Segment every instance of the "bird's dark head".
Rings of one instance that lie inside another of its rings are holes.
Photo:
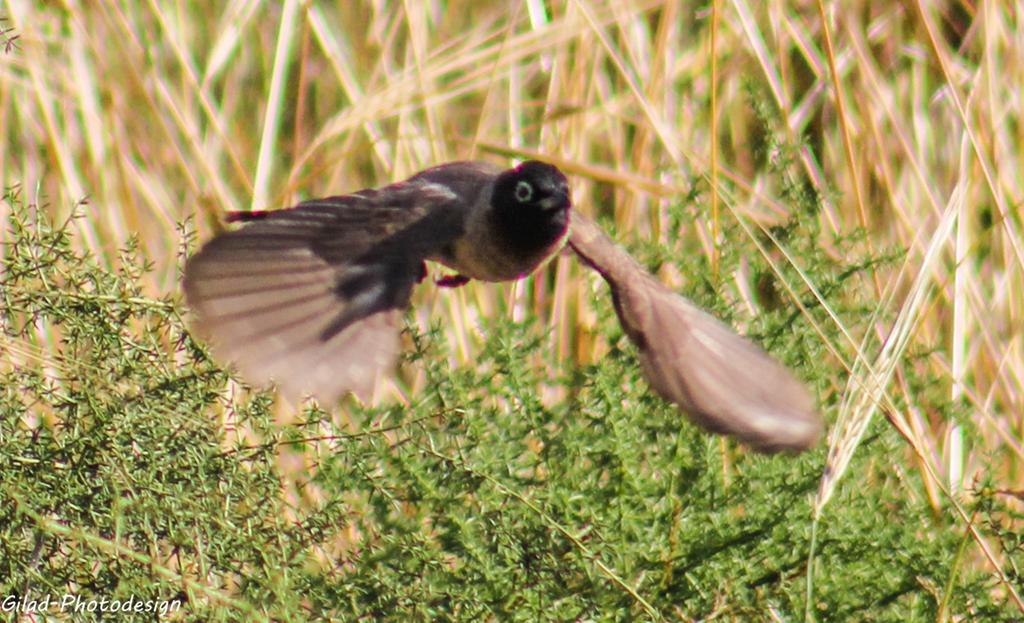
[[[496,180],[491,201],[497,223],[506,239],[519,251],[528,254],[549,246],[566,234],[571,204],[567,180],[563,173],[555,166],[537,161],[526,161],[518,166],[501,173]]]

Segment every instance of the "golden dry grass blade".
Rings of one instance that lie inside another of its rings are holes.
[[[282,121],[287,73],[292,58],[293,38],[297,29],[300,12],[299,0],[286,0],[282,13],[279,26],[270,85],[266,100],[268,104],[263,120],[259,154],[254,182],[252,208],[258,210],[270,208],[269,191],[271,168],[277,156],[277,138]]]

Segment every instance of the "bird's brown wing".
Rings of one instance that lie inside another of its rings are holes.
[[[595,222],[575,211],[572,216],[569,244],[585,263],[601,274],[611,288],[617,314],[626,333],[638,348],[642,369],[650,385],[658,394],[682,408],[696,423],[713,432],[731,435],[762,452],[799,451],[811,447],[821,435],[822,421],[808,392],[787,369],[756,345],[666,287],[646,271],[625,251],[611,240]]]
[[[218,235],[187,261],[183,283],[187,301],[197,316],[200,331],[211,338],[216,353],[237,364],[245,379],[257,385],[272,380],[293,400],[308,394],[330,404],[349,389],[364,397],[371,391],[378,373],[392,364],[399,347],[398,327],[415,283],[422,277],[424,258],[462,233],[462,207],[446,188],[432,184],[397,184],[385,188],[306,202],[290,209],[266,213],[239,229]]]

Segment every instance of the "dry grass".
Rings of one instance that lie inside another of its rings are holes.
[[[892,470],[921,473],[934,508],[957,507],[982,476],[1019,495],[1024,476],[1024,274],[1022,129],[1024,125],[1024,15],[1012,3],[938,2],[711,2],[567,0],[550,3],[380,2],[309,4],[288,0],[283,3],[137,3],[72,3],[69,9],[46,3],[5,2],[0,9],[17,40],[0,58],[0,170],[4,186],[21,185],[23,195],[61,216],[88,196],[79,243],[111,262],[131,235],[156,264],[148,285],[155,296],[178,289],[181,243],[175,224],[193,217],[200,240],[209,237],[225,210],[280,207],[306,197],[343,192],[396,180],[431,164],[454,159],[540,156],[562,166],[573,181],[575,202],[582,210],[612,216],[623,241],[653,240],[669,251],[700,250],[715,265],[722,223],[740,219],[751,236],[787,217],[792,207],[756,149],[765,139],[754,101],[765,99],[780,120],[780,133],[799,148],[794,168],[823,199],[821,245],[830,249],[834,234],[865,228],[864,250],[907,249],[902,263],[877,269],[860,284],[878,302],[871,334],[857,334],[832,315],[844,338],[823,344],[821,365],[835,371],[833,386],[821,398],[839,405],[830,411],[830,474],[822,483],[817,506],[823,514],[835,486],[860,477],[845,470],[869,420],[885,415],[906,439],[906,453],[890,457]],[[420,291],[417,321],[440,320],[459,360],[468,361],[479,346],[478,317],[539,315],[549,324],[559,355],[590,362],[604,351],[592,330],[591,283],[569,258],[559,258],[542,278],[500,287],[474,285],[456,292]],[[908,365],[943,387],[965,416],[954,421],[906,383]],[[668,214],[695,185],[702,190],[683,229],[673,229]],[[387,401],[421,391],[424,380],[413,371],[379,395]],[[988,543],[975,534],[973,563],[996,573]],[[6,362],[55,359],[56,354],[4,348]],[[817,285],[812,274],[785,287],[809,301]],[[762,251],[778,265],[802,260],[767,242]],[[928,357],[907,359],[910,351],[932,351]],[[964,530],[972,517],[960,510]]]

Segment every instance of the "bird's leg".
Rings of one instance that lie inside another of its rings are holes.
[[[471,279],[465,275],[457,274],[452,275],[446,275],[438,278],[434,281],[438,286],[451,288],[460,287],[468,283]]]

